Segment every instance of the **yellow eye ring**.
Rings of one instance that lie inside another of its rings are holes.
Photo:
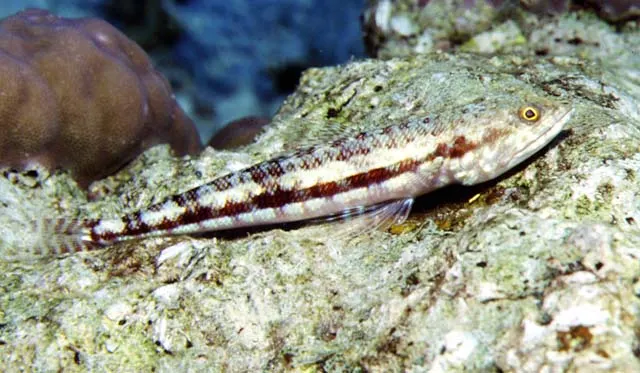
[[[533,106],[525,106],[519,109],[519,117],[526,121],[533,122],[539,120],[540,116],[540,110]]]

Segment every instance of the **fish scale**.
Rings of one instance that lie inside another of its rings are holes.
[[[98,218],[72,222],[60,221],[41,253],[56,254],[107,246],[122,241],[148,237],[196,233],[323,218],[330,220],[360,215],[387,220],[402,220],[409,211],[414,198],[450,184],[474,185],[496,177],[533,155],[556,137],[573,113],[571,105],[542,98],[507,105],[487,98],[483,103],[452,108],[448,115],[436,115],[323,141],[314,146],[296,149],[292,152],[225,175],[185,192],[171,196],[146,208],[115,218]]]

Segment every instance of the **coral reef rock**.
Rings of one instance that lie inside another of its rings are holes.
[[[640,17],[640,7],[637,0],[624,0],[607,2],[587,1],[582,2],[541,0],[531,0],[516,2],[504,2],[496,0],[462,1],[455,0],[437,1],[395,0],[371,0],[363,15],[363,28],[367,53],[378,58],[387,58],[441,51],[462,51],[486,54],[507,53],[546,55],[551,54],[567,54],[568,49],[589,54],[606,52],[608,56],[615,56],[608,45],[620,42],[623,35],[612,33],[610,29],[634,28],[634,21]],[[541,37],[547,45],[545,49],[531,48]]]

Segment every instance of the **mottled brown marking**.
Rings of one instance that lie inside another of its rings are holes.
[[[92,228],[90,235],[92,241],[95,242],[109,242],[113,241],[118,237],[122,235],[127,235],[125,234],[129,231],[127,230],[122,234],[121,235],[119,231],[118,234],[117,234],[113,232],[106,232],[102,234],[97,234]]]
[[[334,148],[338,148],[343,147],[345,143],[350,139],[346,138],[341,138],[333,141],[330,145],[330,147]]]
[[[436,148],[435,152],[434,152],[436,156],[447,158],[449,158],[449,147],[447,144],[443,143],[439,143]]]
[[[276,208],[296,200],[298,195],[302,194],[302,191],[299,191],[287,189],[283,189],[279,187],[276,187],[270,191],[253,196],[248,202],[248,206],[253,206],[257,209]],[[226,205],[220,212],[220,216],[229,216],[234,215],[233,210],[230,210]],[[241,213],[247,211],[239,211]]]
[[[173,220],[164,219],[159,223],[146,229],[139,227],[133,230],[127,231],[126,235],[131,235],[133,236],[146,233],[150,231],[159,230],[163,230],[170,231],[170,230],[180,226],[200,222],[209,219],[213,214],[214,209],[201,206],[197,208],[188,210],[177,218]]]
[[[280,160],[277,159],[264,162],[248,168],[240,172],[244,174],[248,174],[252,181],[263,186],[268,183],[273,179],[281,176],[285,174],[285,170],[281,166]]]
[[[295,166],[294,162],[287,161],[285,165],[285,171],[288,172],[294,172],[296,170],[296,166]]]
[[[399,146],[398,142],[396,138],[397,137],[390,137],[388,143],[387,141],[386,147],[387,149],[391,149],[398,148]]]
[[[458,136],[454,141],[452,147],[444,143],[439,143],[436,148],[435,153],[438,156],[446,158],[459,158],[463,156],[468,152],[473,150],[477,148],[477,144],[473,142],[469,142],[464,136]]]
[[[88,228],[90,232],[90,237],[92,242],[100,242],[101,240],[108,241],[113,241],[120,235],[116,235],[116,233],[110,232],[100,235],[95,232],[94,229],[101,221],[96,219],[94,220],[88,220],[83,223],[84,227]]]
[[[458,158],[464,156],[468,152],[475,149],[477,146],[477,144],[473,142],[469,142],[464,136],[460,136],[455,139],[454,144],[451,148],[450,156],[453,158]]]
[[[268,173],[271,177],[276,178],[281,176],[285,174],[285,172],[280,165],[280,162],[270,162],[267,167]]]
[[[483,144],[492,144],[503,138],[509,134],[511,132],[505,129],[489,128],[485,131],[485,132],[482,140]]]
[[[246,174],[247,173],[251,176],[251,180],[256,183],[260,184],[265,180],[266,176],[265,172],[261,169],[263,168],[258,166],[259,167],[252,167],[246,170]]]
[[[177,205],[181,207],[184,207],[189,205],[190,201],[195,200],[197,197],[197,193],[193,189],[183,193],[171,196],[169,199],[170,199]]]
[[[560,346],[560,351],[566,352],[567,351],[581,351],[589,347],[592,343],[593,335],[587,326],[580,325],[569,328],[571,329],[565,332],[561,331],[557,332],[557,339]]]
[[[317,168],[318,167],[324,163],[324,154],[313,153],[313,168]]]
[[[229,189],[231,187],[231,183],[229,182],[228,177],[223,177],[217,179],[210,183],[204,185],[210,185],[214,187],[213,189],[217,191],[221,191]]]
[[[310,147],[309,147],[296,150],[294,154],[294,157],[302,157],[313,154],[317,149],[318,151],[318,147],[314,146]]]
[[[370,153],[371,148],[362,144],[358,144],[357,146],[347,147],[340,149],[334,160],[337,161],[347,161],[351,158],[355,156],[365,155]]]
[[[345,161],[349,159],[353,156],[354,153],[353,153],[351,148],[343,148],[341,149],[340,149],[336,157],[335,158],[336,161]]]
[[[310,160],[306,157],[304,158],[302,158],[300,166],[300,168],[304,170],[308,170],[312,168],[312,165]]]
[[[137,211],[130,214],[128,214],[123,218],[123,222],[125,222],[127,229],[126,227],[127,232],[133,232],[144,233],[152,230],[154,226],[149,225],[142,220],[142,211]]]

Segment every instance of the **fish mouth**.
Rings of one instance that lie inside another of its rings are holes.
[[[514,166],[538,151],[546,145],[560,133],[566,123],[571,117],[575,109],[571,107],[556,114],[548,120],[553,124],[548,129],[532,140],[520,151],[515,154],[511,159],[510,164]]]

